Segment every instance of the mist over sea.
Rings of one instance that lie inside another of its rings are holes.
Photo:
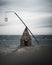
[[[3,55],[10,53],[12,53],[15,49],[16,51],[16,47],[17,49],[20,45],[20,43],[21,35],[0,35],[0,54]],[[52,45],[52,35],[35,35],[36,38],[39,42],[39,46],[44,45],[42,46],[48,45]],[[32,46],[38,45],[35,39],[31,36],[32,40]]]

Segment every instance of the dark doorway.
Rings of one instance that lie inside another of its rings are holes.
[[[28,46],[28,40],[24,40],[25,47],[26,46]]]

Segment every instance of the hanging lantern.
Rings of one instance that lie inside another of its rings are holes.
[[[8,18],[5,18],[5,22],[9,21],[8,20]]]

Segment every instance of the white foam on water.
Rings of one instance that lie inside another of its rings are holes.
[[[18,48],[18,52],[23,52],[27,51],[23,48],[19,49]]]
[[[17,45],[12,45],[5,47],[1,47],[0,50],[0,55],[4,55],[9,53],[13,53],[11,52],[17,49],[16,48],[19,46]]]
[[[25,47],[18,49],[18,52],[21,52],[19,53],[24,52],[30,52],[35,50],[37,48],[34,46],[28,46],[30,47]]]
[[[5,55],[13,52],[14,51],[18,53],[27,53],[35,51],[33,52],[35,52],[39,50],[40,49],[39,46],[35,46],[23,47],[19,47],[19,45],[10,45],[12,46],[0,48],[0,53],[1,55]]]

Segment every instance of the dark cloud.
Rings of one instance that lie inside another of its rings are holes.
[[[37,26],[42,27],[47,27],[51,28],[52,26],[52,17],[50,16],[51,17],[44,18],[42,19],[40,24]]]
[[[0,6],[3,6],[9,4],[7,3],[9,2],[5,1],[0,0]]]
[[[40,11],[45,12],[52,12],[52,6],[51,8],[52,4],[52,0],[1,0],[3,1],[0,0],[0,6],[4,6],[5,5],[9,7],[11,6],[15,6],[16,8],[23,9],[31,11],[37,11],[42,12]]]
[[[2,26],[8,26],[5,24],[0,24],[0,28]]]

